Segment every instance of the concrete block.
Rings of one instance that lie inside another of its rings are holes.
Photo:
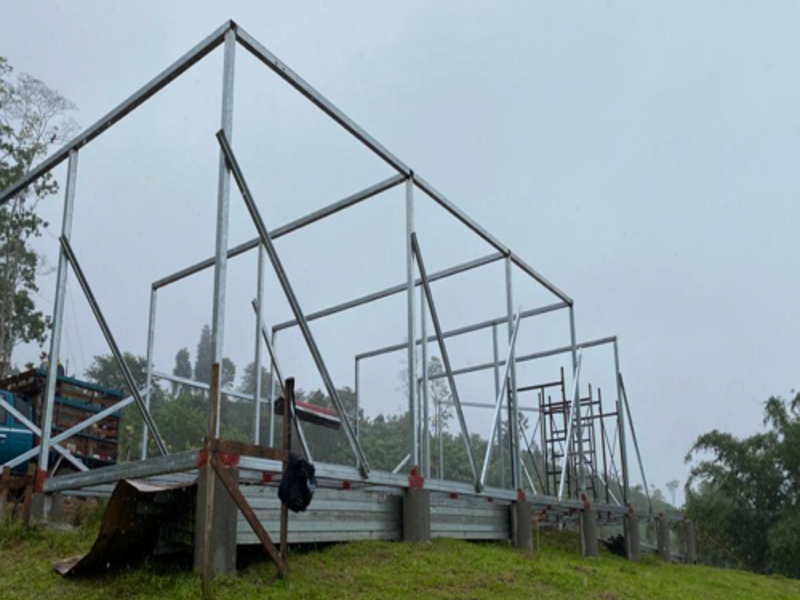
[[[580,515],[580,534],[581,552],[584,557],[595,557],[599,556],[597,525],[597,512],[591,509],[582,509]]]
[[[33,522],[61,522],[63,515],[63,496],[60,494],[54,494],[34,493],[32,498],[31,511],[31,517]]]
[[[636,515],[627,513],[624,518],[624,533],[626,544],[626,557],[632,561],[639,561],[641,557],[640,532],[639,525],[639,520]]]
[[[657,551],[657,555],[659,559],[669,562],[671,561],[670,530],[669,522],[666,516],[662,515],[657,518],[656,523]]]
[[[194,568],[198,571],[202,571],[204,556],[204,541],[206,506],[206,481],[209,476],[214,476],[212,531],[211,543],[212,553],[212,572],[216,575],[230,575],[236,572],[237,526],[238,508],[221,481],[217,478],[210,465],[199,468],[195,524],[194,551]],[[230,473],[238,483],[239,474],[238,469],[230,469]]]
[[[533,548],[532,523],[532,506],[530,502],[524,501],[515,501],[510,505],[511,517],[511,526],[512,542],[515,547],[530,550]]]
[[[684,562],[687,564],[697,564],[697,555],[696,542],[695,527],[692,521],[685,520],[682,524],[682,538],[683,544]]]
[[[403,500],[403,540],[410,542],[429,542],[431,539],[431,525],[430,492],[422,488],[409,488],[404,491]]]

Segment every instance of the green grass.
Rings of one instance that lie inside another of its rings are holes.
[[[641,599],[704,599],[745,600],[800,598],[800,582],[719,569],[664,564],[648,558],[637,565],[605,553],[597,560],[581,559],[575,548],[575,538],[566,533],[543,536],[542,550],[528,557],[505,544],[441,540],[421,545],[381,542],[351,543],[290,555],[292,577],[284,582],[276,578],[274,568],[263,558],[251,559],[238,577],[216,579],[212,596],[220,600],[269,599],[358,599],[395,598],[429,600],[444,598],[539,599],[585,598],[602,600]],[[64,579],[53,571],[50,562],[87,551],[93,540],[97,525],[92,523],[77,529],[42,528],[26,530],[17,525],[0,525],[0,599],[116,600],[137,599],[192,599],[202,597],[198,577],[173,563],[149,563],[140,568],[80,580]]]

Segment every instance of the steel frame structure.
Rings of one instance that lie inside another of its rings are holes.
[[[250,250],[258,249],[257,288],[255,302],[255,345],[254,442],[259,443],[261,417],[263,342],[267,348],[271,365],[266,397],[272,412],[276,389],[284,380],[276,352],[278,332],[293,327],[300,328],[347,435],[355,457],[355,467],[317,462],[317,473],[321,480],[344,480],[370,486],[408,487],[408,477],[400,472],[406,464],[420,468],[427,488],[433,491],[480,495],[515,501],[523,497],[523,471],[534,493],[528,496],[541,511],[570,516],[584,506],[586,487],[581,408],[578,398],[581,350],[613,342],[618,416],[624,403],[643,477],[644,472],[620,370],[616,337],[577,343],[573,299],[538,272],[375,139],[236,23],[229,20],[109,113],[0,194],[0,206],[67,159],[68,163],[50,351],[50,365],[40,446],[18,458],[17,463],[38,455],[37,491],[46,493],[95,487],[129,477],[149,477],[195,470],[199,451],[169,455],[149,412],[150,394],[156,378],[205,389],[209,386],[156,371],[153,364],[158,290],[206,269],[214,268],[212,331],[213,363],[223,358],[227,261]],[[224,52],[220,130],[216,137],[220,148],[215,249],[215,255],[151,283],[147,343],[147,373],[143,388],[133,380],[70,245],[79,151],[220,46]],[[396,171],[395,175],[276,229],[268,230],[234,153],[232,128],[236,45],[242,47]],[[355,386],[358,394],[361,362],[366,358],[400,350],[407,352],[409,369],[408,404],[412,422],[408,457],[391,473],[371,469],[359,442],[358,419],[346,414],[308,323],[400,293],[406,293],[407,342],[355,356]],[[405,189],[406,245],[406,280],[400,284],[312,313],[304,314],[274,246],[276,240],[403,184]],[[571,424],[576,430],[580,498],[538,494],[523,462],[518,417],[521,410],[537,410],[519,406],[516,366],[521,362],[567,353],[571,356],[573,393]],[[55,437],[51,429],[58,358],[60,354],[68,264],[73,269],[132,392],[132,396]],[[135,402],[146,424],[141,441],[142,461],[92,471],[46,478],[50,450],[70,454],[58,444],[109,413]],[[442,331],[431,283],[500,261],[504,261],[506,315],[450,331]],[[415,191],[431,199],[495,250],[491,254],[433,273],[427,273],[415,225]],[[431,479],[428,382],[437,377],[447,377],[474,480],[470,483]],[[495,402],[482,405],[493,410],[493,426],[488,448],[481,470],[469,442],[469,431],[461,407],[472,405],[459,399],[455,376],[484,369],[494,369]],[[563,309],[569,310],[570,343],[565,347],[520,356],[516,348],[517,335],[525,319]],[[490,363],[454,369],[447,355],[447,339],[488,328],[492,330],[494,360]],[[264,267],[268,258],[294,313],[294,319],[268,328],[264,322]],[[510,427],[508,449],[498,444],[500,454],[509,453],[511,485],[486,486],[486,478],[493,442],[501,422],[504,402]],[[258,236],[238,246],[228,246],[228,219],[232,178],[249,212]],[[515,308],[513,273],[516,268],[560,300],[555,304],[524,310]],[[628,476],[624,418],[618,419],[624,495],[622,504],[597,506],[610,522],[632,510],[627,504]],[[427,343],[437,342],[446,369],[443,374],[430,374],[427,369]],[[280,472],[280,462],[242,456],[240,466],[244,470]],[[505,360],[500,360],[499,326],[506,324],[508,344]],[[148,459],[149,435],[154,438],[162,456]],[[232,389],[219,389],[221,395],[252,399]],[[418,345],[423,355],[421,374],[416,374]],[[311,456],[300,427],[297,428],[304,451]],[[434,327],[434,336],[427,333],[428,314]],[[270,425],[269,444],[274,445],[274,427]],[[415,288],[421,287],[418,308]]]

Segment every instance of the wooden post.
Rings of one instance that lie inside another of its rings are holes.
[[[282,471],[284,475],[288,468],[289,453],[291,452],[291,417],[290,402],[292,409],[294,405],[295,383],[293,376],[285,380],[285,396],[283,404],[282,426],[283,432],[283,448],[286,452],[286,458],[283,463],[283,467]],[[284,561],[288,561],[288,508],[281,502],[280,529],[280,550]]]
[[[205,499],[206,503],[205,510],[205,525],[203,533],[203,553],[202,586],[204,597],[208,597],[210,592],[210,584],[213,577],[212,566],[212,552],[211,547],[214,506],[214,490],[216,477],[213,468],[209,468],[205,478],[206,490]],[[220,372],[220,364],[215,362],[212,366],[209,394],[209,420],[205,446],[206,458],[208,467],[212,466],[215,449],[216,430],[218,417],[218,407]]]
[[[3,468],[2,475],[0,478],[0,521],[4,517],[11,476],[10,468],[6,466]]]
[[[30,525],[30,519],[34,489],[36,478],[36,470],[37,468],[35,463],[29,463],[25,485],[23,509],[22,516],[23,522],[26,527]]]
[[[280,554],[250,505],[239,489],[235,480],[220,462],[215,453],[210,460],[211,465],[232,498],[272,560],[278,568],[282,578],[288,577],[289,573],[288,563]]]

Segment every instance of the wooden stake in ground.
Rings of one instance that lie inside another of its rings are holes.
[[[10,467],[3,467],[2,476],[0,479],[0,519],[3,518],[5,511],[11,477]]]
[[[23,522],[26,527],[30,525],[30,519],[36,475],[36,463],[30,463],[28,467],[26,484],[24,494],[23,510],[22,515]]]
[[[212,468],[207,470],[205,481],[206,488],[205,495],[205,525],[203,533],[203,552],[202,587],[204,597],[209,597],[210,584],[213,577],[211,541],[212,537],[212,525],[214,510],[214,490],[216,477]],[[213,443],[216,439],[216,431],[217,427],[220,369],[219,362],[212,365],[209,393],[209,419],[205,447],[208,465],[212,464]]]

